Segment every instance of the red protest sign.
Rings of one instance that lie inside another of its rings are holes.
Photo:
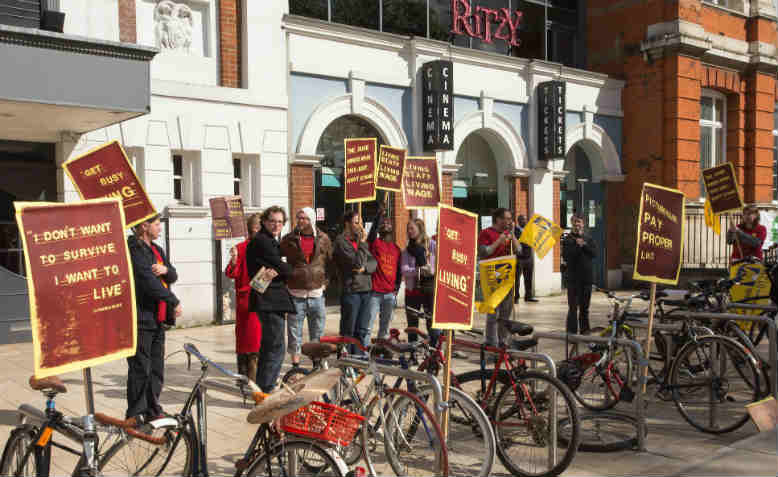
[[[214,239],[219,240],[238,237],[245,237],[248,235],[247,230],[247,225],[244,216],[244,211],[241,196],[229,196],[225,197],[210,198],[209,202],[212,216],[212,224]]]
[[[435,157],[418,157],[410,156],[406,158],[403,176],[403,199],[406,208],[411,209],[437,208],[440,201],[440,180],[437,165],[437,161]]]
[[[404,166],[407,150],[381,145],[379,152],[377,166],[377,171],[376,188],[396,192],[401,192]]]
[[[681,191],[649,183],[643,183],[637,232],[637,241],[633,275],[633,279],[668,285],[677,285],[682,262],[685,208],[685,196]]]
[[[121,145],[117,141],[113,141],[63,163],[63,167],[73,183],[81,198],[86,200],[107,197],[116,197],[121,200],[126,220],[126,227],[131,227],[153,216],[157,213],[130,163]]]
[[[15,202],[16,218],[22,239],[27,270],[34,351],[35,376],[39,378],[63,373],[135,355],[136,349],[136,308],[133,275],[124,229],[125,221],[120,201],[116,197],[68,204],[32,202]]]
[[[433,310],[433,328],[448,329],[471,329],[474,305],[475,282],[477,259],[476,251],[477,239],[477,216],[478,215],[440,203],[437,238],[436,272],[435,295]]]
[[[711,208],[714,214],[719,214],[735,210],[739,210],[743,208],[743,204],[733,164],[728,162],[717,166],[706,169],[702,171],[702,178],[706,192],[706,196],[710,203]]]
[[[345,148],[345,165],[344,169],[345,185],[345,202],[350,203],[375,200],[376,196],[376,186],[375,181],[377,140],[373,138],[353,138],[344,140]]]

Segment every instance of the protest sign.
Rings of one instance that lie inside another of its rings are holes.
[[[376,196],[375,178],[376,168],[376,156],[377,140],[373,138],[352,138],[344,140],[345,148],[345,165],[344,169],[345,187],[345,203],[351,203],[375,200]]]
[[[440,201],[440,178],[438,172],[436,157],[420,157],[408,156],[405,161],[405,166],[403,176],[403,198],[406,209],[414,209],[437,208]]]
[[[63,167],[74,185],[81,198],[85,200],[107,197],[116,197],[121,200],[126,220],[126,227],[131,227],[157,214],[155,209],[122,148],[118,141],[112,141],[64,163]]]
[[[486,260],[480,260],[479,265],[481,290],[483,294],[483,302],[477,302],[478,311],[482,313],[492,314],[513,288],[515,283],[516,263],[516,258],[514,254],[511,256],[504,256]]]
[[[68,204],[32,202],[15,202],[16,218],[22,239],[27,270],[34,353],[35,376],[39,378],[63,373],[135,355],[136,349],[136,307],[133,274],[125,235],[123,210],[119,198],[107,198]]]
[[[407,151],[404,149],[394,148],[382,145],[380,148],[378,157],[376,187],[380,189],[397,192],[400,192],[402,188],[402,181],[406,155]]]
[[[633,278],[654,283],[669,284],[673,285],[677,284],[680,269],[683,244],[683,236],[685,205],[685,198],[681,191],[648,183],[644,183],[642,191],[638,224],[637,241]]]
[[[209,201],[211,210],[213,234],[215,240],[220,240],[238,237],[245,237],[248,235],[246,222],[241,197],[237,196],[228,196],[226,197],[211,198]]]
[[[537,257],[542,260],[552,248],[562,235],[562,229],[557,225],[539,214],[534,214],[530,219],[524,228],[518,241],[529,245],[535,252]]]
[[[704,185],[706,192],[706,198],[710,203],[711,211],[716,215],[734,210],[742,210],[743,204],[732,163],[727,162],[718,166],[706,169],[702,171],[702,176]]]
[[[433,328],[446,329],[471,329],[474,304],[477,236],[477,215],[463,210],[440,204],[438,221],[435,294],[433,309]]]

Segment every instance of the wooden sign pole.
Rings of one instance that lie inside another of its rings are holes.
[[[650,294],[648,325],[647,331],[648,335],[646,341],[646,348],[644,352],[647,362],[650,358],[650,354],[652,342],[652,336],[653,324],[656,307],[656,283],[651,283]],[[647,364],[643,371],[644,382],[643,383],[642,392],[645,393],[647,384],[648,372],[648,366]]]
[[[453,330],[450,329],[446,331],[446,347],[444,369],[443,399],[447,404],[450,399],[450,385],[451,381],[450,377],[451,373],[450,366],[451,365],[453,341]],[[443,439],[446,444],[448,442],[449,420],[449,406],[446,406],[443,411],[441,427],[443,435]]]

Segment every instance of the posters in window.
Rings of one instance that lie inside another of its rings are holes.
[[[122,204],[118,198],[106,198],[67,204],[60,203],[16,202],[16,219],[21,233],[27,270],[34,355],[35,376],[40,378],[76,370],[131,356],[136,353],[136,307],[133,274],[124,229],[125,223]]]
[[[214,240],[221,240],[231,238],[245,237],[248,235],[242,200],[240,196],[213,197],[209,201],[212,218],[212,227]]]
[[[641,198],[637,234],[637,241],[633,279],[647,281],[652,283],[673,285],[677,284],[680,271],[683,245],[685,206],[685,195],[678,190],[644,182]]]
[[[428,157],[416,156],[407,156],[406,161],[403,178],[403,198],[406,209],[420,209],[437,208],[440,201],[440,179],[437,166],[437,159],[433,156]]]
[[[402,188],[402,180],[407,150],[381,145],[379,151],[377,169],[376,188],[389,191],[400,192]]]
[[[118,141],[112,141],[64,163],[63,167],[74,185],[81,198],[85,200],[107,197],[118,197],[122,202],[127,228],[131,227],[157,214],[155,209],[129,161],[122,147]]]
[[[735,210],[739,210],[743,208],[743,203],[738,186],[733,164],[728,162],[702,171],[702,177],[706,193],[706,197],[710,202],[711,209],[716,215]]]
[[[376,160],[377,138],[351,138],[344,140],[345,154],[345,203],[351,203],[376,200]]]

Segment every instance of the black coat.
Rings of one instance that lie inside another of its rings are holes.
[[[261,267],[274,269],[278,274],[272,281],[264,293],[260,294],[252,289],[250,297],[250,308],[257,313],[264,312],[291,313],[296,311],[285,282],[291,275],[293,268],[281,259],[280,243],[263,227],[249,243],[246,250],[246,262],[249,278],[251,280]]]
[[[531,267],[533,264],[532,257],[533,259],[533,250],[527,243],[519,242],[520,248],[517,252],[516,255],[519,265],[523,267]],[[523,230],[522,228],[517,226],[514,231],[517,238],[520,237]]]
[[[595,243],[591,237],[576,235],[572,234],[566,234],[562,241],[562,253],[566,266],[566,279],[569,288],[571,284],[588,285],[593,284],[593,260],[596,255]],[[576,238],[583,238],[585,242],[581,247],[576,243]]]
[[[344,232],[334,241],[334,251],[333,256],[339,273],[343,281],[343,292],[347,293],[368,292],[372,290],[372,275],[375,271],[377,267],[377,261],[370,252],[367,242],[359,242],[356,249],[353,245],[346,237]],[[354,271],[362,268],[366,269],[361,274]]]
[[[151,269],[153,264],[158,263],[150,246],[132,234],[128,239],[128,245],[133,269],[137,312],[139,329],[155,330],[160,326],[157,319],[158,307],[159,302],[164,300],[167,304],[167,313],[168,317],[174,316],[174,309],[179,304],[179,300],[169,288],[165,288],[158,277],[153,274]],[[152,246],[159,252],[168,271],[166,275],[161,276],[169,286],[175,283],[178,277],[176,270],[169,261],[163,249],[152,242]]]

